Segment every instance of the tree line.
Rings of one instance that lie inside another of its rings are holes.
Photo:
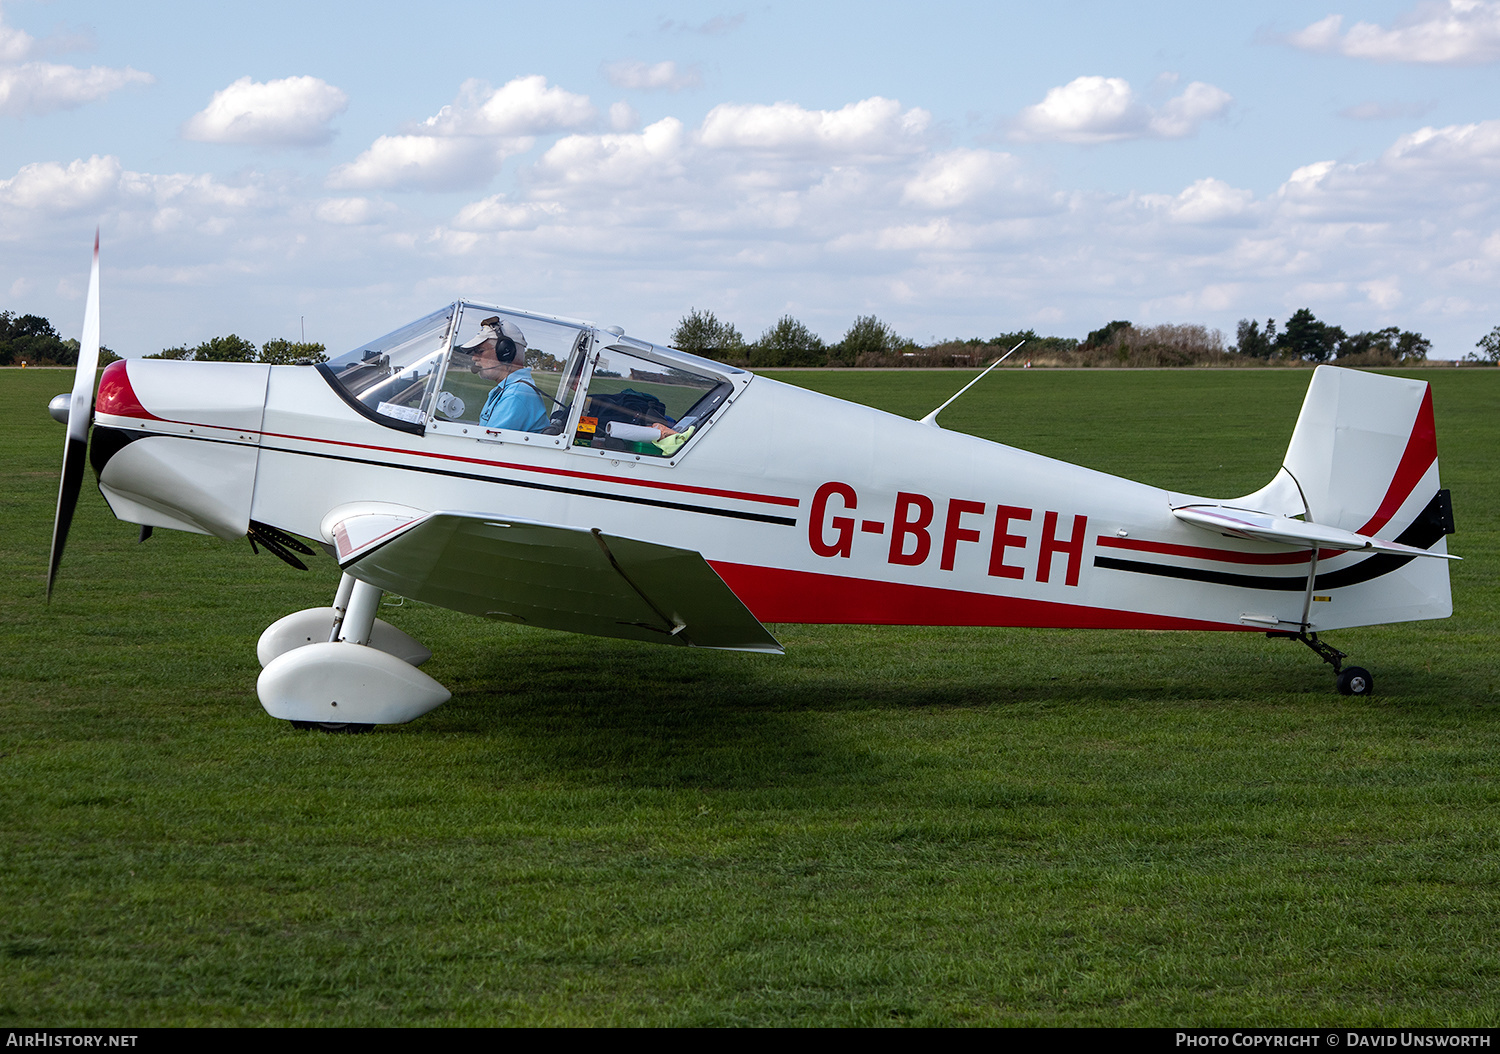
[[[48,319],[32,314],[17,315],[4,310],[0,315],[0,366],[76,366],[80,349],[80,342],[74,338],[62,339]],[[224,337],[214,337],[192,347],[180,346],[166,349],[145,358],[204,361],[254,362],[272,364],[304,364],[328,361],[325,344],[310,342],[295,342],[280,338],[269,340],[259,346],[234,334]],[[121,357],[107,347],[101,346],[99,364],[104,365]]]
[[[32,314],[17,315],[4,310],[0,315],[0,366],[76,366],[81,345],[78,339],[62,339],[48,319]],[[104,363],[118,357],[107,348],[101,348],[100,361]]]
[[[785,315],[752,342],[746,341],[736,326],[717,317],[713,311],[694,308],[681,318],[671,337],[672,346],[702,356],[746,367],[914,367],[982,365],[1024,342],[1016,361],[1069,366],[1169,366],[1279,364],[1336,362],[1349,366],[1392,366],[1425,363],[1433,345],[1422,334],[1396,327],[1351,333],[1317,319],[1309,308],[1298,309],[1279,329],[1274,318],[1239,321],[1234,344],[1227,344],[1221,331],[1194,324],[1137,325],[1127,320],[1113,320],[1081,339],[1040,335],[1030,329],[998,334],[994,337],[939,341],[924,345],[898,335],[893,328],[873,315],[859,316],[837,343],[826,343],[795,317]],[[1466,361],[1500,363],[1500,329],[1499,325],[1465,357]]]
[[[1432,342],[1417,332],[1391,328],[1347,334],[1343,328],[1319,321],[1309,309],[1303,308],[1294,313],[1279,332],[1274,318],[1268,318],[1263,329],[1257,320],[1243,319],[1238,324],[1236,349],[1239,354],[1261,359],[1279,358],[1318,363],[1337,360],[1363,365],[1413,364],[1426,361]]]
[[[325,344],[310,342],[294,342],[281,338],[270,339],[258,348],[254,343],[232,333],[227,336],[211,338],[193,347],[177,346],[144,357],[150,359],[261,363],[276,365],[305,365],[328,361]]]
[[[1081,339],[1040,335],[1031,329],[1002,333],[992,337],[937,341],[925,346],[902,336],[875,315],[858,316],[838,342],[827,343],[802,322],[787,314],[749,343],[734,324],[719,319],[713,311],[694,308],[681,318],[670,339],[675,348],[730,364],[755,368],[794,367],[947,367],[984,365],[1024,341],[1015,361],[1064,366],[1160,366],[1335,363],[1352,366],[1396,366],[1426,362],[1432,343],[1419,333],[1394,327],[1352,333],[1317,319],[1307,307],[1294,312],[1280,328],[1274,320],[1240,319],[1234,344],[1227,345],[1220,330],[1189,324],[1138,326],[1126,320],[1113,320]],[[305,364],[328,361],[325,344],[274,338],[259,346],[233,333],[196,344],[167,348],[146,358],[279,364]],[[61,338],[47,318],[0,310],[0,365],[76,365],[79,340]],[[1500,326],[1495,327],[1464,360],[1500,364]],[[106,347],[101,349],[101,365],[120,357]]]

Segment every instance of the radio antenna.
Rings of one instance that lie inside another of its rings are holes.
[[[942,428],[937,422],[938,414],[981,380],[991,371],[1002,363],[1027,341],[1023,340],[984,370],[984,371],[937,408],[921,419],[921,423],[937,428]]]

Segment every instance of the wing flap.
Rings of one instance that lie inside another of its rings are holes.
[[[342,568],[357,578],[399,595],[476,615],[573,632],[687,646],[780,653],[782,647],[696,551],[610,535],[598,530],[460,512],[433,512],[404,524],[342,521],[334,531],[365,542],[340,551]]]
[[[1300,548],[1327,548],[1351,551],[1379,552],[1405,556],[1418,556],[1459,559],[1449,554],[1429,550],[1336,528],[1272,514],[1231,508],[1223,506],[1187,506],[1173,509],[1173,515],[1183,522],[1224,535],[1272,542]]]

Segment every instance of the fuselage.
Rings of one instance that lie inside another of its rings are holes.
[[[1205,532],[1174,517],[1172,508],[1203,501],[735,371],[731,395],[676,456],[651,456],[572,443],[580,409],[561,436],[507,433],[449,423],[424,430],[393,427],[353,408],[323,371],[306,367],[132,361],[112,366],[101,384],[94,457],[103,490],[122,519],[233,537],[255,521],[326,543],[340,511],[379,503],[420,512],[465,512],[582,527],[699,552],[756,617],[765,622],[848,623],[1248,630],[1302,623],[1307,605],[1310,551]],[[1316,629],[1376,622],[1359,599],[1376,576],[1348,573],[1316,607]],[[1316,570],[1332,576],[1380,556],[1326,552]]]

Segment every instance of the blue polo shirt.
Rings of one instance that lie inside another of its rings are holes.
[[[550,420],[545,400],[535,387],[530,368],[524,368],[511,374],[490,392],[479,418],[480,424],[493,428],[531,432],[540,432],[548,427]]]

